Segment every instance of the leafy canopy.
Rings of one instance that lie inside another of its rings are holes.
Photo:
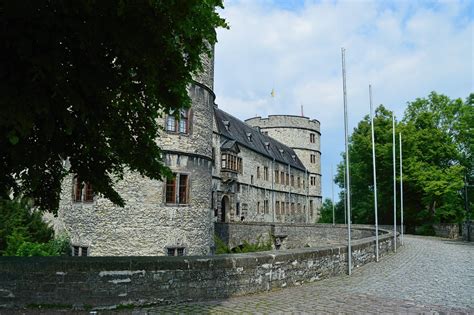
[[[215,9],[222,6],[222,0],[165,0],[129,1],[125,0],[77,1],[40,0],[36,1],[7,1],[2,6],[0,40],[0,108],[0,198],[8,198],[11,193],[32,197],[40,208],[55,210],[58,206],[61,181],[68,172],[78,174],[83,180],[91,183],[95,190],[119,205],[124,205],[124,201],[114,189],[114,178],[121,179],[126,168],[154,179],[160,179],[162,175],[169,175],[169,171],[160,158],[161,152],[155,141],[159,127],[156,120],[161,114],[191,106],[186,87],[192,82],[192,76],[202,69],[200,56],[209,54],[216,41],[216,27],[228,27]],[[66,159],[71,168],[65,169]]]
[[[433,92],[426,98],[419,98],[409,103],[403,119],[396,126],[396,148],[397,193],[399,196],[399,145],[398,134],[402,133],[403,147],[403,176],[405,224],[412,226],[439,222],[458,222],[464,219],[463,198],[464,181],[473,182],[474,120],[473,93],[464,101],[460,99],[452,100],[445,96]],[[367,115],[354,130],[350,138],[351,204],[354,223],[374,223],[374,197],[370,119]],[[377,177],[378,217],[381,224],[393,224],[393,187],[392,128],[391,113],[381,104],[376,110],[374,121]],[[336,180],[340,187],[344,188],[344,161],[339,165]]]

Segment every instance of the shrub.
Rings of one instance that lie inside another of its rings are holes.
[[[17,198],[12,200],[6,199],[0,199],[0,255],[11,256],[55,256],[69,254],[69,240],[65,237],[61,237],[57,239],[53,239],[53,230],[42,218],[42,212],[34,209],[31,202],[27,199],[21,199]]]

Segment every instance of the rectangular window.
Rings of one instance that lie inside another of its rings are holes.
[[[169,247],[165,250],[167,250],[167,256],[184,256],[185,252],[185,248],[183,247]]]
[[[179,199],[178,203],[183,204],[187,204],[188,202],[187,198],[188,182],[188,175],[180,174],[179,185]]]
[[[72,256],[87,256],[89,255],[89,251],[87,246],[72,246]]]
[[[73,181],[73,201],[76,202],[93,202],[94,196],[93,190],[91,184],[87,182],[84,182],[81,180],[76,176]]]
[[[289,175],[290,174],[286,173],[286,185],[289,185]]]
[[[255,176],[251,175],[251,184],[255,183],[254,182],[254,177]]]
[[[73,200],[76,202],[81,202],[82,200],[82,183],[78,180],[77,176],[74,180],[73,191]]]
[[[189,126],[190,126],[189,122],[190,110],[188,109],[181,109],[179,113],[179,119],[176,119],[176,118],[173,113],[170,113],[166,118],[166,131],[171,132],[178,132],[182,134],[188,134],[189,132]]]
[[[261,213],[260,212],[260,202],[257,202],[257,214]]]
[[[301,186],[301,180],[299,176],[297,178],[297,187],[300,188]]]
[[[283,184],[285,184],[285,173],[283,171],[279,174],[281,175],[280,179],[280,183]]]
[[[288,202],[286,202],[285,213],[288,214],[290,213],[290,203]]]
[[[291,175],[291,186],[294,187],[295,185],[294,175]]]
[[[313,200],[310,200],[309,202],[310,214],[311,218],[313,215],[313,209],[314,211],[313,206]]]
[[[171,179],[168,178],[166,182],[166,203],[176,204],[176,176],[175,176]]]
[[[189,111],[184,109],[183,108],[180,112],[179,128],[179,132],[182,133],[188,133],[188,119]]]
[[[268,167],[264,167],[264,180],[268,181],[269,180],[269,176]]]
[[[314,164],[315,162],[316,164],[316,156],[313,154],[311,154],[310,157],[310,162]]]
[[[226,154],[222,154],[221,157],[221,167],[222,169],[226,169],[227,167],[227,156]]]
[[[257,172],[256,173],[257,179],[260,179],[260,168],[261,167],[257,166]]]
[[[167,118],[166,130],[172,132],[176,132],[176,118],[172,115],[168,115]]]
[[[294,215],[295,213],[295,204],[293,203],[291,203],[291,214]]]
[[[267,214],[269,213],[269,202],[268,200],[264,200],[264,213]]]
[[[166,203],[171,204],[188,204],[188,196],[189,176],[186,174],[178,174],[174,173],[172,179],[167,179],[166,184],[166,190],[165,195],[166,199]]]
[[[278,216],[280,213],[280,203],[281,202],[277,201],[275,203],[275,211]]]
[[[279,171],[277,170],[275,170],[274,174],[275,172],[275,175],[274,182],[277,183],[279,182]]]
[[[85,183],[84,186],[85,193],[84,196],[84,202],[92,202],[94,196],[92,186],[90,183]]]
[[[315,143],[315,134],[311,133],[310,136],[310,141],[311,143]]]
[[[298,203],[297,206],[297,212],[300,213],[301,213],[301,203]]]
[[[310,178],[310,182],[311,186],[315,186],[316,184],[316,177],[315,176],[311,176]]]

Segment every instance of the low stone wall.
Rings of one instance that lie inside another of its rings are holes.
[[[88,308],[107,308],[119,305],[132,304],[136,305],[174,303],[221,298],[258,292],[297,285],[347,273],[347,246],[333,246],[262,252],[258,253],[211,256],[168,257],[0,257],[0,307],[12,308],[35,304],[61,305],[65,307]],[[352,242],[352,261],[355,267],[363,265],[375,259],[375,236]],[[393,235],[389,232],[379,237],[380,257],[391,250],[393,245]]]
[[[462,232],[462,237],[464,241],[474,241],[474,234],[473,236],[474,228],[474,221],[466,221],[463,223]]]
[[[459,225],[456,223],[441,223],[439,224],[434,224],[433,227],[435,231],[436,236],[447,238],[456,239],[454,238],[459,238],[460,235],[459,230]]]
[[[253,243],[257,241],[267,241],[272,235],[281,241],[280,249],[289,249],[307,247],[325,246],[330,245],[343,244],[347,242],[347,225],[337,224],[333,226],[332,224],[294,224],[276,223],[254,222],[236,222],[232,223],[215,223],[215,233],[220,238],[231,248],[236,247],[246,241]],[[351,232],[351,237],[353,240],[365,238],[375,235],[373,226],[363,225],[352,225]],[[385,233],[383,229],[379,233]]]
[[[379,228],[382,229],[393,231],[393,225],[379,225]],[[397,225],[396,227],[396,231],[399,233],[401,233],[401,225]],[[406,227],[404,224],[403,228],[403,232],[405,235],[406,231]]]

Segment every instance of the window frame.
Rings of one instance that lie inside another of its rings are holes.
[[[89,182],[86,182],[82,181],[80,177],[76,175],[73,179],[72,195],[72,199],[74,203],[93,203],[95,195],[92,186]]]
[[[174,205],[185,206],[190,204],[190,174],[185,172],[177,172],[173,174],[173,178],[171,179],[167,178],[164,187],[164,201],[165,205],[176,206]],[[184,186],[184,195],[182,190]],[[186,185],[182,185],[183,182]],[[168,198],[171,197],[171,199]],[[181,200],[184,199],[184,201]]]
[[[191,108],[183,108],[179,110],[179,118],[176,118],[173,112],[167,115],[165,121],[165,131],[172,134],[188,135],[190,134],[191,120],[192,113]]]

